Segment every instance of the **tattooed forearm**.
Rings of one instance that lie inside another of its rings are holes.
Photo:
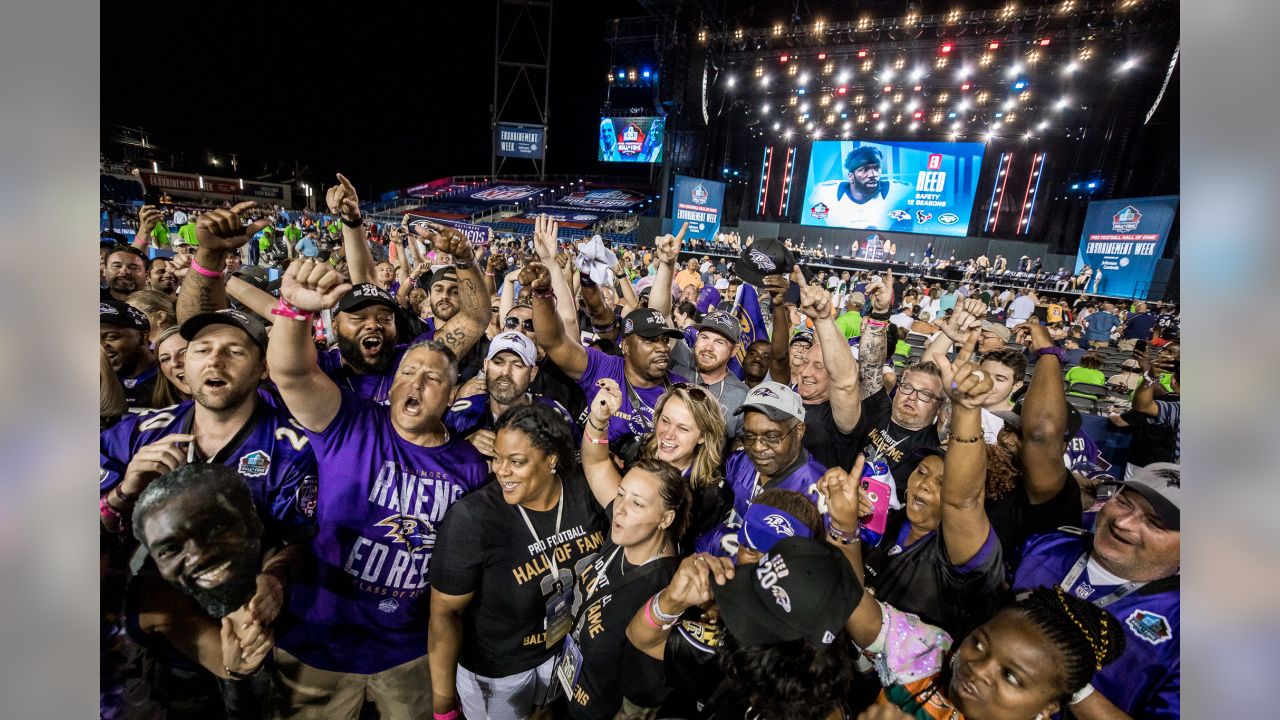
[[[223,309],[228,306],[223,277],[211,278],[190,269],[185,276],[178,296],[177,309],[178,322],[183,322],[194,315]],[[225,268],[225,252],[215,252],[202,249],[197,252],[194,262],[204,268],[217,271]]]
[[[883,367],[886,356],[886,333],[884,327],[876,328],[869,328],[864,324],[863,334],[859,343],[859,366],[861,395],[864,399],[882,388],[883,384]]]

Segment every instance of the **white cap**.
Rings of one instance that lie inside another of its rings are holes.
[[[790,417],[803,422],[805,418],[805,411],[802,399],[794,389],[770,380],[759,384],[750,390],[741,404],[735,411],[734,415],[743,414],[747,409],[760,411],[775,421],[782,421]]]
[[[730,285],[729,280],[725,278],[722,278],[716,282],[714,286],[716,290],[727,290]]]
[[[501,352],[508,351],[515,353],[525,365],[530,366],[536,365],[537,350],[534,342],[521,332],[507,331],[494,338],[490,344],[486,359],[491,359]]]

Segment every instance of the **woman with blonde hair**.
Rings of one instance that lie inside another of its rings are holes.
[[[693,499],[688,527],[679,539],[682,550],[692,548],[693,540],[713,526],[723,515],[724,501],[721,495],[724,456],[725,424],[717,399],[704,388],[686,383],[677,383],[670,386],[657,402],[654,412],[654,431],[642,440],[640,457],[662,460],[674,466],[689,483]],[[582,468],[593,485],[617,486],[623,477],[610,455],[607,440],[608,419],[621,407],[622,392],[615,380],[604,379],[599,381],[600,390],[593,399],[584,429],[581,450]]]
[[[134,292],[128,296],[126,303],[139,310],[145,314],[150,324],[150,334],[149,341],[153,344],[157,342],[162,331],[177,324],[176,306],[173,299],[161,292],[149,289],[143,289]]]

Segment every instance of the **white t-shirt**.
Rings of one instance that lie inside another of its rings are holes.
[[[1004,420],[998,417],[983,407],[981,410],[981,423],[983,431],[984,442],[988,444],[992,444],[996,443],[998,434],[1005,424]]]
[[[1020,295],[1011,302],[1009,314],[1011,320],[1025,321],[1034,313],[1035,303],[1029,295]]]

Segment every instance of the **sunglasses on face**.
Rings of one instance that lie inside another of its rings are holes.
[[[534,324],[531,319],[522,321],[518,318],[514,317],[507,317],[504,322],[504,328],[508,330],[513,330],[520,328],[527,332],[534,332]]]

